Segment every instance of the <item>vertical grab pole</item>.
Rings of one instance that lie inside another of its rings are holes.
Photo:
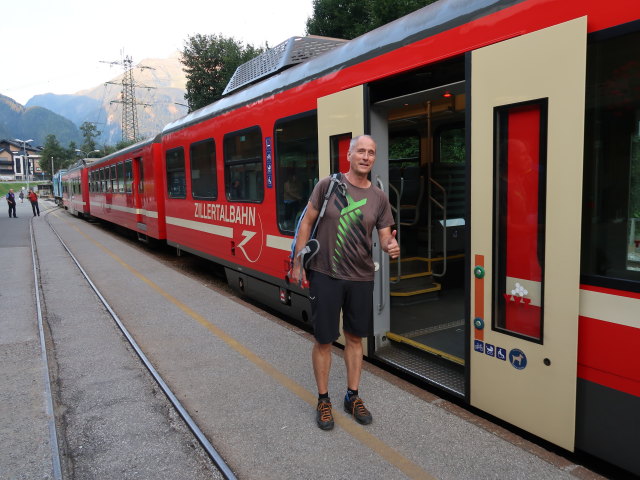
[[[384,263],[383,250],[381,245],[379,245],[379,253],[378,270],[380,281],[379,297],[378,310],[378,314],[384,310],[386,302],[385,287],[386,284],[384,272]],[[377,185],[384,193],[384,186],[378,175],[377,175],[376,180]]]
[[[441,190],[443,197],[443,203],[438,202],[433,196],[429,195],[430,205],[432,201],[435,204],[442,210],[443,222],[443,269],[441,273],[437,274],[432,272],[433,276],[437,277],[441,277],[445,275],[447,268],[447,240],[446,236],[447,230],[447,193],[445,188],[436,181],[430,177],[429,181],[439,189]]]
[[[396,205],[397,219],[396,223],[397,229],[397,240],[399,244],[401,241],[401,199],[403,192],[404,183],[404,179],[402,176],[400,179],[400,192],[394,186],[390,184],[389,186],[396,194]],[[395,281],[390,281],[391,283],[396,284],[400,283],[401,275],[401,253],[400,253],[397,260],[397,276]],[[378,184],[380,187],[382,184],[378,177]],[[381,191],[384,190],[381,186]]]

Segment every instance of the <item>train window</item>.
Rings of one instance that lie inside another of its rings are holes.
[[[520,104],[502,106],[495,109],[496,141],[494,211],[496,215],[494,242],[494,279],[495,303],[493,307],[493,328],[502,332],[537,342],[542,342],[544,313],[543,294],[544,290],[546,206],[546,151],[548,98]]]
[[[444,124],[436,129],[434,136],[434,160],[432,164],[430,173],[431,179],[439,183],[446,190],[447,198],[447,223],[456,219],[464,219],[467,199],[466,176],[466,132],[464,123]],[[437,192],[434,198],[438,200],[442,198]]]
[[[199,199],[215,200],[217,197],[217,178],[216,167],[215,144],[213,139],[206,140],[191,144],[190,149],[190,158],[191,178],[192,198]]]
[[[437,138],[439,162],[445,164],[464,165],[466,162],[466,154],[465,131],[464,127],[445,128],[438,132]]]
[[[317,182],[319,174],[318,158],[317,116],[315,112],[307,114],[277,121],[275,125],[275,162],[277,210],[278,226],[283,233],[293,234],[299,216],[305,206],[313,188]]]
[[[115,164],[110,166],[110,186],[109,184],[110,189],[109,191],[113,193],[117,192],[118,185],[117,184],[117,179],[116,166]]]
[[[259,126],[228,134],[224,136],[224,153],[226,196],[229,201],[261,202],[264,196],[263,175],[262,136]]]
[[[186,198],[186,190],[185,167],[184,151],[183,146],[166,151],[166,158],[167,185],[169,198]]]
[[[390,135],[389,142],[389,158],[390,162],[399,163],[397,162],[407,163],[413,165],[419,165],[420,161],[420,137],[419,132],[415,131],[416,132],[403,132],[400,134],[396,134]]]
[[[125,191],[124,180],[125,182],[124,162],[119,162],[117,165],[117,169],[118,187],[117,191],[120,193],[124,193]]]
[[[587,78],[585,124],[585,150],[581,266],[582,274],[591,277],[583,281],[596,283],[614,288],[627,288],[640,292],[640,283],[640,88],[640,31],[610,38],[598,39],[589,43],[587,50]]]
[[[138,170],[138,192],[143,194],[144,190],[144,174],[143,163],[143,159],[142,157],[135,159],[137,160]]]
[[[346,133],[344,134],[334,135],[329,138],[330,156],[330,167],[331,173],[341,172],[345,173],[349,170],[349,166],[347,158],[347,154],[352,137],[352,133]]]
[[[105,192],[105,172],[104,168],[102,168],[99,170],[100,174],[100,192]]]
[[[391,131],[389,137],[389,200],[394,207],[399,207],[398,202],[403,204],[399,214],[402,218],[398,217],[397,221],[402,221],[410,224],[415,217],[424,187],[424,183],[421,177],[420,146],[420,132],[416,130],[403,128],[400,121],[400,125],[390,124]],[[398,198],[401,192],[401,200]]]
[[[132,162],[133,161],[129,159],[124,162],[124,175],[125,189],[126,193],[132,193],[133,175]]]

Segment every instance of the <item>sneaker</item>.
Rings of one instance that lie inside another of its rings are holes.
[[[359,396],[354,396],[349,399],[345,396],[344,405],[345,411],[353,416],[357,422],[363,425],[369,425],[372,421],[372,417],[371,413],[367,410]]]
[[[331,403],[329,399],[319,399],[317,406],[317,423],[319,428],[323,430],[331,430],[334,426],[334,421],[332,413],[332,408]]]

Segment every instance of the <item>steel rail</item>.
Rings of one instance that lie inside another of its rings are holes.
[[[57,437],[57,433],[50,379],[48,361],[43,323],[43,319],[40,300],[40,277],[36,259],[35,238],[33,228],[33,217],[30,221],[30,236],[32,260],[34,279],[36,307],[43,373],[43,379],[45,387],[45,408],[49,432],[53,474],[54,480],[62,480],[62,473],[59,448]]]
[[[103,304],[114,320],[117,325],[144,365],[153,377],[156,382],[197,439],[213,462],[227,480],[236,480],[236,476],[194,421],[163,379],[143,352],[122,322],[87,274],[71,251],[47,218],[47,223],[62,245],[76,265],[87,282]]]

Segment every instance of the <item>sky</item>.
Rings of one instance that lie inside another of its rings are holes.
[[[8,0],[3,3],[2,13],[3,21],[0,54],[5,69],[0,76],[0,93],[13,99],[23,105],[34,95],[47,93],[70,94],[99,85],[123,72],[122,67],[101,62],[120,61],[123,54],[131,57],[135,65],[147,58],[166,58],[176,51],[181,51],[188,37],[197,34],[220,34],[256,46],[264,46],[266,42],[272,47],[291,37],[305,35],[306,19],[312,15],[312,0],[177,0],[111,0],[107,1],[85,0]]]

